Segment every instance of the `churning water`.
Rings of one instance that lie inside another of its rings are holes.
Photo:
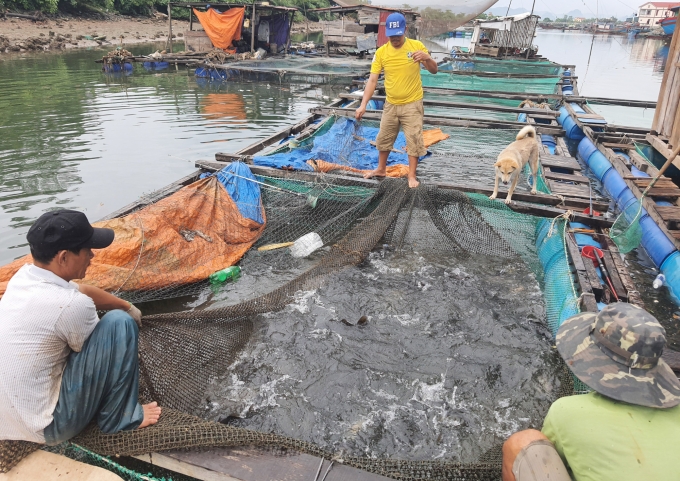
[[[380,248],[372,253],[363,265],[334,274],[318,290],[299,292],[295,301],[282,311],[259,317],[250,343],[222,379],[215,380],[209,394],[207,415],[213,419],[265,432],[283,433],[336,451],[380,457],[393,456],[408,459],[443,459],[470,462],[518,429],[539,426],[559,387],[556,353],[546,326],[542,293],[533,276],[521,260],[467,259],[414,251],[403,254]]]

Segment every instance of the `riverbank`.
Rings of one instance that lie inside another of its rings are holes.
[[[164,14],[156,13],[154,17],[134,17],[114,15],[107,19],[99,19],[67,16],[63,16],[36,21],[18,18],[10,18],[0,19],[0,54],[27,51],[58,51],[64,49],[104,46],[115,46],[167,41],[167,18]],[[299,22],[294,24],[292,33],[315,33],[323,31],[322,24],[318,22]],[[183,37],[183,32],[189,28],[189,21],[173,19],[173,38],[177,39]]]
[[[111,16],[106,20],[64,16],[37,21],[17,18],[8,18],[0,21],[0,53],[6,53],[28,51],[56,51],[64,49],[93,47],[110,45],[114,46],[167,41],[167,20],[163,15],[157,14],[159,18],[147,17]],[[188,21],[173,20],[173,31],[178,33],[172,37],[182,37],[184,31],[188,29]]]

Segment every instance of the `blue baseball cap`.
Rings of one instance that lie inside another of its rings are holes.
[[[405,35],[406,25],[406,20],[403,14],[396,12],[389,15],[386,20],[385,28],[385,32],[387,37],[397,36],[401,36]]]

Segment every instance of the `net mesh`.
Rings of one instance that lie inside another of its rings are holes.
[[[513,74],[560,75],[563,70],[561,66],[548,61],[531,61],[509,60],[511,59],[499,60],[475,58],[476,59],[455,59],[439,65],[439,71],[481,72],[506,73]]]
[[[435,75],[423,71],[421,75],[424,87],[431,87],[486,91],[499,91],[515,93],[554,94],[556,90],[556,86],[560,79],[557,75],[553,77],[543,78],[522,78],[486,77],[478,75],[459,75],[454,72],[441,72]]]
[[[630,252],[640,245],[642,238],[642,229],[639,222],[643,214],[643,208],[640,200],[637,200],[625,208],[619,215],[610,229],[609,235],[616,245],[621,253],[625,254]]]
[[[357,185],[350,180],[316,182],[262,177],[263,182],[276,188],[264,189],[263,200],[269,224],[258,243],[283,242],[312,231],[319,232],[328,248],[294,278],[282,277],[278,288],[236,303],[206,309],[145,316],[140,335],[140,401],[156,400],[165,408],[159,424],[143,429],[105,436],[94,424],[72,441],[98,455],[131,455],[182,448],[246,446],[277,446],[330,459],[339,456],[309,442],[287,437],[280,433],[263,433],[204,420],[205,396],[210,380],[221,375],[250,338],[256,316],[278,311],[294,301],[297,292],[319,287],[329,275],[347,267],[360,265],[377,245],[389,243],[399,250],[414,248],[464,257],[481,255],[502,258],[521,257],[533,273],[543,290],[548,324],[553,333],[564,319],[578,311],[577,295],[569,267],[564,241],[566,223],[562,220],[553,221],[515,213],[501,202],[494,202],[485,197],[422,184],[418,189],[409,189],[404,180],[387,179],[373,189]],[[498,479],[500,475],[500,446],[480,454],[476,463],[457,463],[438,460],[420,461],[354,456],[340,456],[345,464],[397,479],[411,480],[430,479]],[[37,446],[29,443],[2,443],[0,468],[7,470],[13,462]],[[574,393],[575,385],[563,365],[560,386],[554,396]],[[319,197],[315,209],[292,192]],[[269,265],[285,255],[275,253],[266,260]]]

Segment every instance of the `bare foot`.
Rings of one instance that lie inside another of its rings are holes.
[[[142,423],[137,427],[140,429],[157,423],[159,418],[161,414],[161,407],[157,405],[156,401],[143,405],[142,406],[144,415]]]
[[[408,179],[408,183],[410,188],[415,188],[419,186],[419,181],[416,180],[416,178],[413,178],[409,177]]]
[[[383,178],[386,176],[386,171],[377,169],[364,173],[363,176],[364,178],[368,179],[376,177]]]

